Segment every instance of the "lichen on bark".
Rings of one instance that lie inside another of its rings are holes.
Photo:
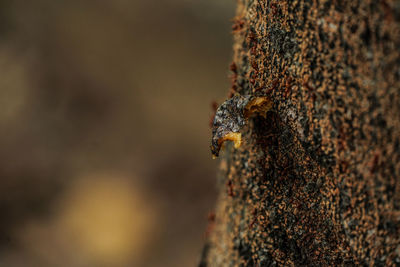
[[[377,266],[400,266],[400,1],[319,1],[315,0],[283,1],[239,0],[237,12],[233,27],[234,47],[232,90],[241,95],[264,95],[272,101],[272,110],[264,117],[251,118],[241,134],[246,141],[237,149],[228,148],[221,158],[219,180],[220,194],[215,213],[215,221],[206,245],[207,250],[202,261],[203,266],[350,266],[362,265]]]

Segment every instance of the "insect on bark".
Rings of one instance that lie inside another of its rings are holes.
[[[242,141],[241,130],[247,123],[249,118],[254,115],[258,115],[266,117],[266,113],[272,108],[272,102],[268,97],[262,96],[261,97],[246,95],[243,96],[239,95],[235,95],[220,105],[215,115],[212,128],[212,134],[211,151],[214,158],[218,157],[222,145],[225,141],[229,140],[234,142],[234,148],[240,148]]]

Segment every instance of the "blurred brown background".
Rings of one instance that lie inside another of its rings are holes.
[[[0,266],[196,266],[203,246],[208,214],[213,208],[216,196],[215,183],[216,162],[212,161],[209,149],[210,137],[209,120],[212,113],[210,102],[223,100],[229,87],[228,68],[231,57],[230,19],[234,16],[235,0],[111,1],[1,1],[0,5],[0,69],[2,74],[0,81],[0,210],[2,218],[0,222]]]

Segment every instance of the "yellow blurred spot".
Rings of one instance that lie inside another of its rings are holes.
[[[154,206],[145,198],[145,194],[132,184],[122,179],[110,176],[111,177],[94,177],[89,179],[85,179],[75,185],[64,202],[61,212],[59,223],[62,231],[73,239],[73,243],[79,252],[90,259],[106,264],[124,264],[139,256],[143,252],[152,236],[155,225],[155,213]]]

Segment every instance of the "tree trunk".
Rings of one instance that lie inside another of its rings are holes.
[[[214,217],[210,223],[210,232],[200,266],[350,266],[354,265],[387,266],[400,265],[400,30],[400,1],[314,0],[285,1],[239,0],[233,27],[234,41],[234,58],[231,68],[233,75],[231,96],[268,97],[273,104],[267,115],[250,118],[241,130],[242,144],[238,149],[228,142],[220,154],[219,197]]]

